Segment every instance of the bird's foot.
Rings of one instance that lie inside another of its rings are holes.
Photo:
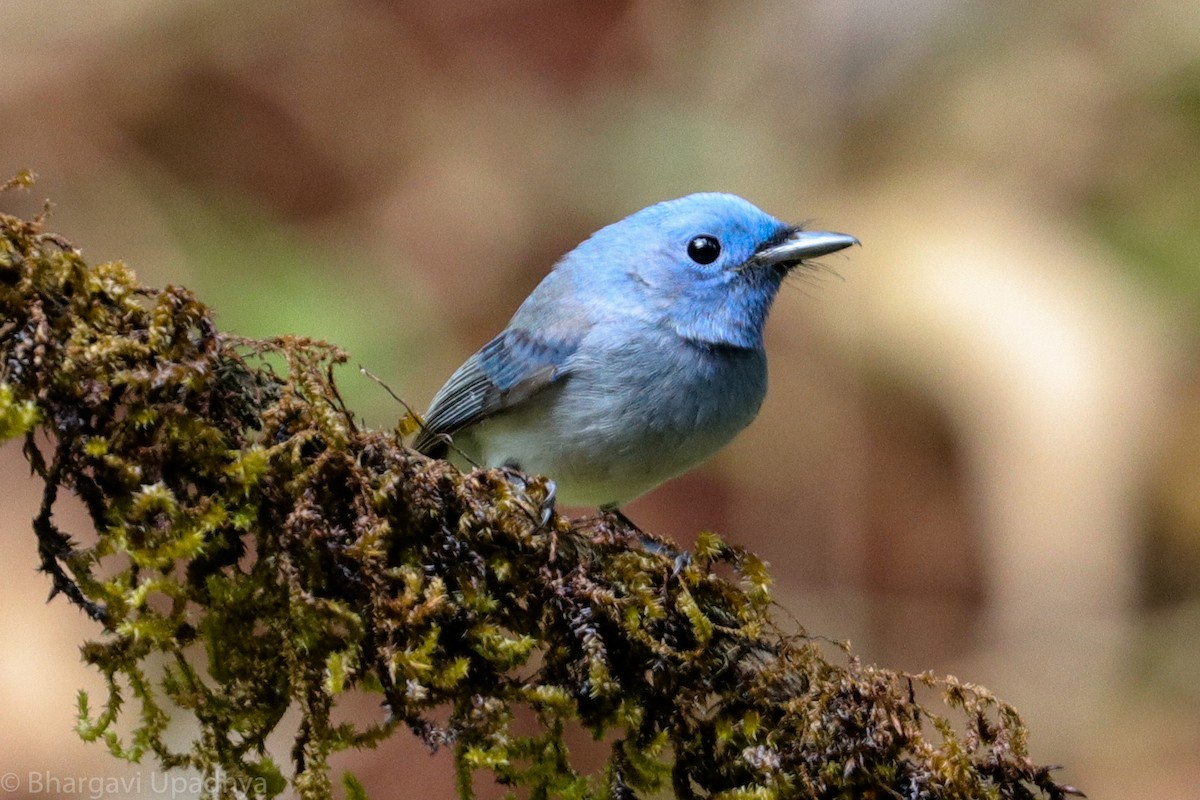
[[[601,514],[612,516],[616,521],[629,528],[644,538],[646,534],[627,516],[615,505],[605,505],[600,507]]]
[[[548,525],[555,511],[557,488],[555,481],[545,477],[544,482],[545,494],[535,508],[530,509],[531,513],[538,521],[539,528],[544,528]],[[508,483],[519,489],[522,494],[528,493],[530,480],[518,467],[506,464],[499,468]],[[523,508],[530,504],[522,503]]]
[[[675,558],[671,575],[675,578],[693,559],[688,551],[678,551],[669,544],[653,538],[638,526],[615,505],[600,507],[602,513],[611,516],[617,521],[631,530],[635,533],[642,548],[646,552]]]

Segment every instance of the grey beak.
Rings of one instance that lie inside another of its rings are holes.
[[[781,243],[759,251],[754,259],[758,264],[769,265],[794,266],[802,261],[816,258],[833,253],[854,245],[860,245],[859,240],[851,235],[841,233],[812,231],[797,231]]]

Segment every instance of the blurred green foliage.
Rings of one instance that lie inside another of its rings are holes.
[[[354,362],[380,371],[386,366],[398,383],[408,382],[422,363],[421,354],[437,354],[439,349],[418,339],[429,328],[428,311],[420,304],[402,302],[407,287],[396,281],[397,270],[372,275],[373,262],[345,243],[323,242],[293,229],[252,201],[175,191],[162,195],[159,206],[192,274],[194,288],[220,309],[219,321],[224,329],[252,338],[285,334],[337,342]],[[369,381],[352,376],[342,388],[348,402],[371,420],[394,419],[404,411]],[[410,355],[404,359],[395,358],[397,351]]]

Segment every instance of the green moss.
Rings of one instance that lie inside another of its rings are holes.
[[[691,559],[676,559],[669,543],[646,549],[642,536],[607,518],[539,521],[547,482],[486,469],[465,475],[407,450],[395,433],[362,429],[341,401],[332,373],[346,356],[332,345],[295,338],[248,340],[219,333],[207,308],[183,288],[148,289],[123,264],[88,265],[68,243],[32,222],[0,215],[0,437],[23,439],[31,465],[47,486],[34,527],[43,568],[55,588],[98,621],[97,637],[81,651],[107,682],[103,697],[79,696],[78,729],[83,739],[103,741],[116,756],[223,776],[212,795],[273,796],[287,785],[302,798],[329,797],[331,753],[373,745],[404,727],[434,749],[449,745],[457,761],[459,793],[469,797],[478,771],[530,798],[630,798],[670,788],[677,797],[766,798],[806,797],[1058,798],[1069,791],[1027,757],[1024,730],[1015,711],[976,686],[864,666],[846,652],[827,659],[816,640],[782,634],[771,622],[770,578],[761,560],[706,533]],[[608,764],[596,774],[581,774],[564,744],[564,730],[577,725],[612,743]],[[58,528],[53,512],[64,489],[82,499],[95,528],[74,538]],[[334,724],[338,702],[356,691],[376,693],[383,703],[379,718]],[[283,725],[294,725],[287,779],[266,748],[267,737]],[[936,714],[914,700],[914,681],[942,691],[949,710]],[[190,717],[197,733],[190,743],[166,738],[168,723]],[[513,723],[524,708],[539,722],[533,734]],[[345,777],[346,796],[364,797],[362,784]]]
[[[15,401],[12,387],[5,383],[0,385],[0,441],[22,436],[33,430],[40,420],[37,404],[33,400]]]

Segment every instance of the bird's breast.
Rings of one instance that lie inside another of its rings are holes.
[[[570,361],[565,377],[516,410],[500,415],[477,428],[464,442],[477,449],[484,463],[513,463],[528,471],[549,475],[558,481],[560,497],[565,505],[597,505],[627,502],[705,460],[743,429],[757,414],[766,390],[766,358],[761,350],[701,346],[676,338],[654,336],[628,337],[578,349]]]
[[[633,470],[664,475],[655,482],[674,476],[706,459],[754,419],[765,395],[767,379],[766,359],[763,351],[699,346],[678,340],[649,347],[615,348],[593,363],[581,363],[578,370],[567,380],[552,411],[561,434],[577,444],[582,458],[631,465]]]

